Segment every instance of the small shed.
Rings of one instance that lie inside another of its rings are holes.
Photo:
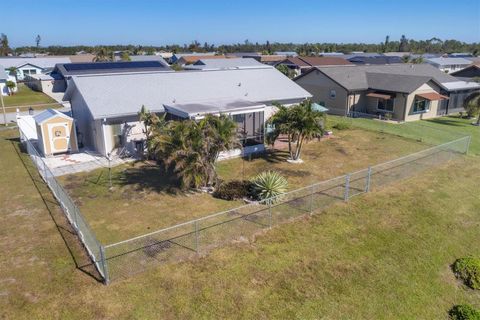
[[[78,147],[74,119],[63,113],[53,109],[48,109],[34,116],[37,133],[37,141],[38,147],[45,156],[51,156],[55,154],[71,152],[78,152]]]

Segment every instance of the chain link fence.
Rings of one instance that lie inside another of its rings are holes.
[[[105,252],[104,268],[107,282],[125,278],[162,263],[187,259],[199,254],[204,254],[216,247],[236,241],[246,241],[257,233],[299,217],[323,210],[333,204],[347,201],[351,198],[369,191],[412,176],[431,168],[444,164],[450,160],[468,152],[471,137],[464,137],[459,139],[390,161],[369,167],[359,171],[288,192],[277,197],[214,214],[120,242],[104,246]]]
[[[27,138],[27,137],[19,127],[20,136],[20,140],[36,167],[40,175],[47,185],[61,206],[63,212],[77,234],[79,239],[85,248],[89,256],[99,273],[104,279],[108,279],[107,270],[105,262],[104,249],[97,239],[94,233],[83,216],[78,208],[68,194],[54,176],[50,169],[43,160],[33,142]]]

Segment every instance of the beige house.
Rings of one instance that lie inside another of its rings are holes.
[[[46,156],[51,156],[55,154],[75,152],[78,152],[78,147],[75,128],[74,120],[70,117],[54,109],[48,109],[34,116],[37,134],[37,142],[39,150]]]
[[[460,111],[464,101],[458,101],[467,93],[479,88],[480,85],[461,81],[443,73],[429,65],[400,64],[399,65],[365,66],[345,66],[317,67],[294,79],[295,82],[313,95],[313,101],[327,107],[330,113],[341,115],[364,114],[381,117],[388,115],[394,120],[401,121],[411,121],[436,117],[447,114]],[[449,101],[453,99],[453,104]]]

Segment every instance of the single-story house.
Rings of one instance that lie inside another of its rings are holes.
[[[347,59],[351,62],[354,64],[359,65],[377,65],[396,64],[403,63],[402,58],[397,56],[396,56],[374,55],[376,56],[355,56]]]
[[[261,53],[259,52],[235,52],[231,53],[227,53],[224,55],[228,58],[238,58],[253,57],[257,57],[261,56]]]
[[[55,83],[56,80],[51,75],[45,74],[33,74],[31,75],[26,75],[24,79],[24,83],[30,88],[35,91],[47,93],[54,93]]]
[[[199,60],[193,64],[184,66],[184,70],[211,70],[226,69],[249,68],[272,68],[270,66],[263,64],[252,58],[229,58],[227,59],[205,59]]]
[[[168,72],[172,70],[163,59],[159,60],[141,61],[135,61],[125,62],[121,61],[117,62],[106,62],[84,63],[73,63],[57,64],[50,74],[54,81],[53,92],[65,92],[72,77],[79,75],[100,75],[116,73],[130,73],[139,72],[143,73],[148,72]]]
[[[176,64],[180,66],[190,65],[195,63],[200,60],[215,59],[225,59],[227,58],[223,55],[190,55],[186,56],[183,56],[176,61]]]
[[[9,88],[7,86],[7,82],[10,81],[16,83],[16,81],[15,77],[8,74],[8,73],[3,66],[0,65],[0,94],[4,96],[6,96],[10,94],[11,93]],[[14,92],[18,91],[16,85],[14,89],[13,87],[13,92]]]
[[[130,61],[158,61],[162,64],[166,66],[168,66],[169,65],[165,59],[162,56],[158,55],[130,55]]]
[[[442,71],[446,73],[449,73],[463,69],[467,67],[472,64],[472,61],[465,58],[457,57],[437,57],[439,58],[434,58],[426,59],[425,62],[430,64]]]
[[[179,59],[183,57],[194,56],[203,56],[201,57],[208,56],[215,56],[216,54],[216,52],[209,52],[201,53],[194,52],[190,53],[174,53],[171,57],[169,62],[173,64],[173,63],[177,63]]]
[[[10,68],[16,68],[16,80],[23,81],[26,75],[37,74],[45,74],[52,70],[57,63],[69,63],[71,62],[70,58],[66,57],[59,57],[51,56],[53,57],[29,58],[24,58],[10,57],[0,58],[0,65],[3,65],[6,71],[10,73]]]
[[[170,119],[198,119],[207,114],[230,114],[238,124],[238,133],[242,138],[245,154],[263,150],[264,122],[275,112],[274,101],[286,105],[297,104],[312,95],[272,67],[267,68],[258,68],[200,71],[111,74],[99,76],[74,76],[66,91],[64,99],[70,101],[73,118],[75,118],[79,144],[105,155],[120,150],[126,149],[133,153],[143,153],[145,136],[143,123],[139,122],[138,112],[143,105],[154,113],[166,113]]]
[[[316,67],[301,75],[293,80],[313,95],[313,100],[328,108],[330,113],[341,115],[348,115],[354,112],[375,115],[381,115],[390,114],[395,121],[410,121],[429,118],[462,111],[464,98],[471,92],[480,88],[480,84],[471,82],[460,81],[428,64],[397,64],[393,65],[350,66]]]
[[[298,53],[294,51],[275,51],[274,53],[275,55],[279,55],[289,57],[294,57],[298,56]]]
[[[471,80],[475,78],[479,79],[480,81],[480,64],[473,64],[463,69],[450,73],[450,75],[451,75],[462,80]]]
[[[287,58],[287,56],[281,55],[244,55],[243,58],[251,58],[255,59],[260,62],[264,64],[271,65],[275,65],[280,62]]]
[[[290,69],[294,71],[297,76],[305,72],[311,68],[317,66],[325,66],[348,65],[352,65],[354,64],[345,59],[341,57],[332,56],[316,57],[311,57],[299,56],[297,57],[291,57],[284,60],[278,63],[277,65],[285,65]]]

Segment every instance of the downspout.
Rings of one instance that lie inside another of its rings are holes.
[[[107,157],[107,144],[105,132],[106,124],[106,118],[103,118],[102,121],[102,131],[104,147],[104,156]]]

